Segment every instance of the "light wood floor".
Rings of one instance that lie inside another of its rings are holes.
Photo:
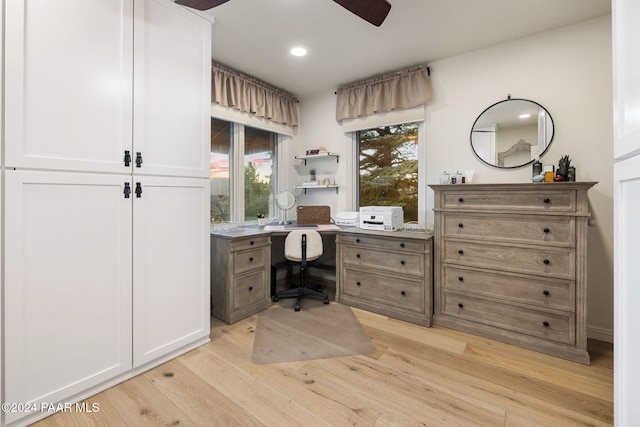
[[[210,343],[86,400],[87,404],[99,403],[99,413],[60,413],[38,422],[37,426],[327,426],[456,426],[460,425],[529,426],[613,425],[613,352],[611,344],[590,340],[591,367],[440,327],[426,328],[353,309],[378,349],[375,355],[256,366],[250,360],[257,315],[230,326],[212,319]]]

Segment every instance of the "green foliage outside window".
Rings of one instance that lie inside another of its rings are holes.
[[[359,132],[359,152],[360,156],[359,165],[360,170],[359,179],[359,206],[399,206],[403,207],[405,221],[418,221],[418,123],[403,124],[380,127]]]
[[[244,170],[245,180],[245,219],[250,220],[255,219],[257,213],[261,213],[269,216],[272,203],[271,176],[268,176],[266,181],[261,180],[254,164],[250,161]]]

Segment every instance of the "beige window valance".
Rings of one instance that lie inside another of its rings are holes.
[[[408,109],[423,105],[431,100],[431,88],[428,66],[418,66],[389,74],[342,86],[337,91],[336,120],[353,119],[363,116],[368,116],[400,109]]]
[[[297,98],[286,92],[254,78],[238,72],[220,64],[212,64],[212,102],[239,110],[266,119],[293,127],[298,125]]]

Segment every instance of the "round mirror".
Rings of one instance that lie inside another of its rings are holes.
[[[294,207],[295,203],[295,197],[293,193],[287,190],[279,192],[276,198],[276,204],[278,208],[284,211],[285,217],[283,223],[286,224],[287,222],[287,212]]]
[[[492,166],[502,168],[515,168],[527,165],[543,155],[550,145],[554,134],[554,125],[550,113],[542,106],[532,100],[507,98],[490,106],[481,113],[473,124],[471,131],[471,146],[476,155],[484,162]]]

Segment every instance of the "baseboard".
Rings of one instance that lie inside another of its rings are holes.
[[[608,329],[595,326],[587,326],[587,336],[588,338],[597,340],[609,343],[614,343],[614,334],[613,330]]]

